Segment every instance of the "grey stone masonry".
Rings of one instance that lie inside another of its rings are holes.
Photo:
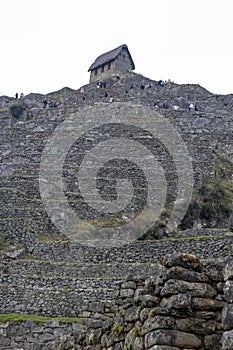
[[[225,299],[227,303],[223,310],[222,315],[222,319],[224,331],[222,339],[222,349],[225,350],[232,350],[233,348],[233,258],[231,255],[227,260],[224,269],[223,274],[225,282],[224,291],[224,293]]]
[[[102,300],[88,304],[82,320],[74,322],[64,323],[55,320],[44,323],[35,323],[29,315],[27,322],[8,322],[0,324],[0,346],[1,350],[15,349],[38,350],[118,350],[122,349],[143,350],[232,350],[231,334],[232,328],[230,309],[228,317],[224,316],[225,311],[232,298],[225,286],[225,299],[223,293],[224,280],[222,271],[224,264],[219,265],[213,262],[202,262],[194,255],[183,253],[174,253],[164,257],[156,273],[148,278],[138,275],[130,275],[119,281],[116,286],[117,294],[113,300]],[[232,280],[232,265],[227,267],[224,271],[224,278]],[[60,298],[63,298],[65,291],[60,289]],[[40,284],[40,293],[44,285]],[[221,338],[223,343],[223,349],[221,345]],[[223,311],[223,323],[221,317]]]
[[[113,117],[121,111],[127,114],[131,105],[135,110],[140,109],[149,115],[161,114],[179,134],[187,146],[194,171],[195,185],[199,187],[205,178],[214,180],[215,174],[215,161],[221,157],[225,163],[232,162],[233,139],[232,102],[232,95],[223,96],[210,93],[198,85],[179,85],[169,82],[162,87],[158,86],[157,81],[132,73],[125,73],[119,78],[112,76],[106,80],[106,88],[97,88],[95,83],[88,84],[78,90],[74,90],[66,88],[46,95],[47,99],[57,103],[57,108],[43,108],[44,95],[31,94],[20,100],[0,96],[0,125],[1,129],[0,142],[1,157],[0,170],[1,212],[1,232],[3,240],[25,242],[25,235],[30,233],[39,235],[54,234],[60,237],[60,233],[50,219],[46,212],[41,198],[39,184],[39,175],[41,156],[47,141],[62,122],[70,117],[79,118],[80,114],[86,115],[90,125],[94,124],[97,117],[102,116],[104,125],[109,112]],[[67,198],[75,212],[79,212],[77,205],[75,177],[78,165],[76,148],[71,148],[64,166],[64,187]],[[167,152],[163,151],[160,160],[169,178],[168,197],[175,193],[174,182],[174,168]],[[99,141],[98,135],[87,133],[84,138],[84,143],[88,144]],[[196,111],[188,111],[188,105],[195,100],[200,108]],[[164,101],[168,102],[169,108],[163,108]],[[110,94],[113,98],[113,104],[109,103]],[[141,89],[141,84],[151,87]],[[104,137],[111,137],[106,131]],[[153,104],[159,100],[157,108]],[[129,88],[133,84],[134,89]],[[203,223],[198,221],[197,225]]]

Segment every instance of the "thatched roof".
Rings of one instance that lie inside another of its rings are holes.
[[[99,56],[98,56],[94,62],[90,67],[88,71],[88,72],[93,70],[96,68],[97,68],[102,65],[112,61],[116,59],[123,49],[127,49],[133,68],[131,69],[135,69],[135,66],[129,51],[127,45],[124,44],[114,49]]]

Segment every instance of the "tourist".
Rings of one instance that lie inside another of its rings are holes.
[[[194,106],[195,111],[199,111],[199,108],[195,102],[195,108]]]
[[[194,103],[190,103],[188,110],[190,111],[195,109],[195,107]]]
[[[43,108],[46,108],[48,103],[48,101],[46,97],[44,100],[43,98]]]
[[[159,79],[158,85],[160,86],[164,86],[165,85],[164,81],[160,80]]]

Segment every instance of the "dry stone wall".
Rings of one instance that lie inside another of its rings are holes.
[[[232,349],[226,345],[229,341],[230,331],[223,332],[223,325],[227,329],[232,326],[232,320],[225,318],[226,323],[221,320],[222,310],[227,310],[227,300],[231,301],[226,283],[224,298],[224,280],[222,271],[223,265],[205,262],[201,263],[198,258],[190,254],[176,253],[164,258],[156,274],[146,279],[142,276],[130,275],[118,282],[118,296],[112,301],[104,301],[90,304],[82,323],[76,323],[65,324],[55,321],[37,325],[31,321],[15,323],[8,322],[0,325],[0,332],[2,336],[0,340],[1,349],[58,350],[74,349],[111,350],[127,349],[138,350],[185,350],[189,349],[212,350],[222,350],[222,335],[223,337],[223,349]],[[225,278],[231,278],[230,274],[225,271]]]
[[[103,261],[107,263],[129,263],[133,262],[146,263],[153,263],[158,261],[165,255],[174,252],[184,251],[188,253],[192,253],[200,256],[201,259],[209,259],[227,257],[229,250],[229,245],[232,239],[232,232],[228,230],[209,230],[210,235],[201,236],[205,231],[199,230],[195,230],[192,237],[188,237],[189,234],[186,230],[187,237],[177,237],[168,239],[141,241],[136,241],[122,246],[109,248],[107,247],[95,247],[87,246],[73,242],[60,242],[36,243],[32,246],[29,246],[33,258],[55,261],[73,261],[74,257],[75,257],[76,262],[80,261],[88,263],[95,262],[99,262]]]
[[[224,331],[222,341],[222,349],[225,350],[229,350],[233,349],[233,257],[231,256],[230,255],[226,262],[223,272],[224,280],[225,280],[224,293],[227,304],[224,308],[222,314],[222,319]]]

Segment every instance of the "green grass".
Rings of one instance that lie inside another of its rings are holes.
[[[179,226],[182,229],[193,228],[194,222],[198,219],[210,226],[214,223],[214,227],[226,227],[232,212],[233,200],[233,184],[232,180],[233,164],[231,162],[215,152],[216,153],[215,168],[215,178],[213,182],[210,178],[204,179],[200,188],[194,190],[193,193],[191,202],[186,214]]]
[[[54,236],[54,234],[52,233],[45,235],[38,233],[34,233],[36,237],[37,238],[39,243],[58,242],[64,242],[69,241],[68,238],[62,237],[58,237]]]
[[[82,322],[83,319],[82,318],[72,317],[44,317],[39,315],[31,314],[0,314],[0,322],[4,322],[3,323],[7,322],[26,321],[31,320],[36,323],[44,323],[55,320],[63,323],[70,322]]]
[[[124,331],[124,325],[115,325],[113,326],[111,331],[114,332],[116,331],[119,335],[120,334]]]
[[[182,237],[178,238],[172,237],[169,238],[169,237],[165,239],[161,239],[161,241],[175,241],[173,242],[180,241],[190,241],[195,240],[212,239],[221,239],[228,238],[233,236],[233,234],[225,234],[223,235],[218,236],[210,235],[195,236],[189,237]]]

